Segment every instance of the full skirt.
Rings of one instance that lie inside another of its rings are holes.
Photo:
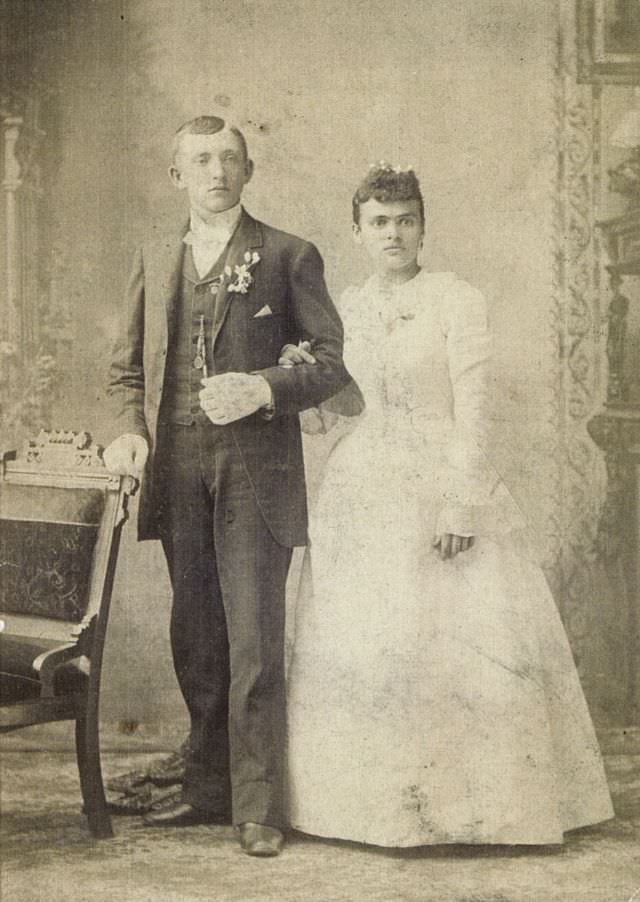
[[[439,495],[436,475],[425,466],[409,468],[370,458],[372,443],[347,441],[331,460],[315,514],[296,607],[294,649],[289,675],[289,739],[288,772],[290,824],[310,834],[396,847],[450,843],[551,844],[563,842],[564,831],[609,819],[613,814],[597,741],[565,632],[543,573],[511,536],[479,536],[473,548],[451,560],[441,560],[432,545]]]

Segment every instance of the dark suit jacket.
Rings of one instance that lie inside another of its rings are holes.
[[[306,490],[298,412],[331,397],[351,380],[342,362],[343,335],[341,321],[325,286],[322,258],[313,244],[258,222],[244,211],[228,252],[227,265],[242,263],[245,251],[258,252],[260,260],[251,270],[253,281],[245,294],[227,290],[235,276],[225,278],[216,303],[217,314],[212,337],[215,372],[259,372],[270,384],[275,404],[275,417],[269,421],[259,412],[222,429],[231,429],[253,485],[256,500],[275,539],[286,547],[307,543]],[[151,241],[138,250],[126,292],[123,322],[112,359],[109,387],[112,437],[130,432],[144,436],[150,444],[150,457],[140,499],[139,538],[157,538],[153,465],[168,346],[172,338],[172,313],[180,280],[184,248],[184,229]],[[276,366],[283,344],[312,338],[316,365],[303,364],[287,369]],[[271,309],[271,315],[254,317],[265,305]]]

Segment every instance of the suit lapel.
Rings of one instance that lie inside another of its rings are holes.
[[[185,246],[182,240],[187,229],[188,225],[166,231],[164,236],[149,243],[148,247],[152,252],[152,258],[148,262],[145,274],[147,298],[150,318],[157,322],[162,334],[162,343],[165,347],[172,330],[176,300],[179,292]]]
[[[171,327],[176,300],[178,295],[186,244],[182,240],[189,226],[185,224],[180,230],[176,230],[166,243],[162,261],[161,277],[162,279],[161,288],[165,306],[168,329]]]
[[[226,275],[221,284],[216,298],[215,317],[212,341],[214,346],[224,323],[235,293],[229,291],[229,284],[235,280],[234,266],[244,263],[244,255],[247,250],[262,246],[262,231],[259,223],[255,220],[243,209],[241,217],[230,243],[227,254],[225,268],[231,268],[231,275]]]

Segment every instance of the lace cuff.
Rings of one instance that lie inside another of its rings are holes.
[[[496,474],[496,478],[483,491],[479,491],[474,497],[456,498],[446,493],[443,497],[443,503],[437,521],[436,530],[440,534],[445,532],[462,536],[498,536],[527,529],[527,522],[515,500],[505,485]]]
[[[436,529],[436,534],[441,535],[447,533],[454,535],[466,537],[475,536],[477,532],[475,513],[475,507],[471,505],[445,505],[441,510],[437,520]]]

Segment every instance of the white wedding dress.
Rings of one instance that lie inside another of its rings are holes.
[[[490,340],[482,295],[452,274],[423,272],[393,291],[383,290],[376,276],[345,294],[342,309],[347,339],[344,360],[364,393],[367,409],[332,450],[311,524],[311,540],[296,608],[294,645],[289,680],[289,797],[291,826],[311,834],[397,847],[439,843],[549,844],[562,842],[564,831],[613,817],[597,742],[561,621],[543,575],[516,537],[524,523],[506,488],[488,465],[483,452]],[[431,544],[436,531],[477,535],[473,549],[442,561]]]

